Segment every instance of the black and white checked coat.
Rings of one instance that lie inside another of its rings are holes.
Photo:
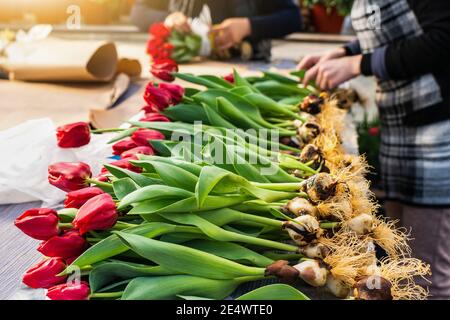
[[[443,101],[440,88],[432,73],[411,79],[399,81],[395,80],[379,81],[376,94],[376,100],[379,107],[381,126],[381,142],[380,151],[381,173],[384,188],[388,199],[421,205],[431,205],[450,206],[450,121],[446,120],[429,125],[414,127],[405,126],[403,120],[407,114],[427,108]],[[357,34],[363,53],[370,53],[377,48],[393,43],[397,40],[421,35],[423,31],[414,13],[406,0],[355,0],[351,16],[354,30]]]

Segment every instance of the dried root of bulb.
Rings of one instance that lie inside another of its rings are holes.
[[[375,276],[367,276],[360,279],[354,284],[353,289],[354,287],[353,293],[354,297],[359,300],[393,300],[392,291],[392,285],[389,281],[382,277],[374,275]]]
[[[323,232],[317,219],[310,215],[304,215],[296,218],[292,221],[287,221],[283,224],[283,228],[287,230],[289,235],[298,245],[303,246],[313,242],[320,238]]]
[[[326,286],[327,288],[332,294],[338,298],[343,299],[347,297],[350,294],[351,288],[346,284],[342,281],[334,277],[333,276],[332,274],[328,274],[326,282]]]
[[[367,214],[361,214],[354,218],[353,218],[347,222],[347,226],[358,235],[365,235],[371,233],[373,230],[373,226],[374,220],[372,216]]]
[[[296,216],[308,215],[317,216],[317,210],[315,206],[310,203],[307,199],[299,197],[296,197],[287,203],[286,208],[287,210]]]
[[[336,188],[338,184],[337,180],[329,174],[325,173],[320,173],[307,179],[303,184],[301,190],[302,191],[308,193],[309,199],[315,203],[326,200],[335,195],[336,191]]]
[[[324,244],[318,243],[316,244],[309,244],[305,246],[299,248],[299,252],[308,258],[313,259],[323,259],[327,257],[330,253],[330,249],[326,246]]]
[[[299,275],[299,271],[295,268],[291,266],[289,266],[288,261],[284,260],[278,260],[266,267],[265,274],[265,276],[275,276],[280,279],[280,281],[287,284],[291,284],[293,283],[298,279]]]
[[[312,95],[307,96],[303,101],[299,107],[302,112],[305,112],[314,115],[319,114],[322,110],[322,106],[324,103],[324,98],[312,94]]]
[[[313,122],[304,122],[297,130],[297,140],[299,141],[300,147],[301,147],[312,142],[314,139],[318,137],[321,132],[321,128],[317,123]]]
[[[309,144],[304,147],[303,148],[301,153],[300,154],[299,160],[303,163],[308,163],[312,162],[312,166],[311,166],[315,171],[319,168],[323,161],[323,156],[321,150],[316,146],[312,144]]]
[[[320,265],[320,263],[316,260],[306,260],[294,266],[295,269],[298,270],[300,278],[310,285],[314,287],[322,287],[326,284],[328,272],[328,270]]]

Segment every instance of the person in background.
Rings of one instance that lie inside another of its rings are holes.
[[[188,17],[197,17],[205,4],[209,6],[213,25],[212,31],[216,53],[221,57],[228,50],[237,46],[245,39],[251,43],[253,50],[253,58],[258,59],[267,59],[270,55],[270,39],[282,37],[301,30],[301,18],[299,9],[293,0],[201,0],[137,0],[131,12],[132,21],[143,31],[147,31],[150,25],[156,22],[165,21],[166,25],[182,31],[189,31]]]
[[[412,251],[415,256],[431,264],[432,271],[431,284],[423,282],[424,286],[429,285],[430,297],[436,299],[450,299],[450,61],[450,0],[355,0],[351,16],[353,27],[357,35],[358,40],[325,54],[308,56],[301,61],[298,68],[307,70],[304,81],[314,80],[323,90],[331,89],[358,75],[375,76],[378,84],[376,95],[381,125],[381,142],[380,151],[381,175],[387,200],[385,207],[389,217],[400,220],[401,226],[412,230]]]

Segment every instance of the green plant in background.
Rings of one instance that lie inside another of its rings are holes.
[[[340,15],[345,16],[350,14],[353,3],[353,0],[303,0],[302,2],[304,6],[311,7],[315,5],[324,5],[330,12],[335,7],[337,11]]]
[[[366,157],[368,163],[373,169],[368,178],[375,184],[380,180],[378,175],[380,168],[379,160],[380,136],[380,126],[379,119],[377,118],[370,120],[369,119],[367,114],[365,114],[364,119],[357,127],[358,137],[359,152]]]

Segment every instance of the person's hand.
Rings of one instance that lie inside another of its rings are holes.
[[[188,22],[188,18],[181,12],[174,12],[167,16],[164,22],[165,26],[167,26],[167,27],[178,31],[181,32],[189,33],[191,30],[191,28]]]
[[[243,39],[251,34],[251,27],[250,22],[248,18],[230,18],[225,20],[221,24],[217,25],[212,28],[211,33],[214,39],[214,48],[219,52],[227,50],[241,43]]]
[[[310,68],[306,73],[304,80],[305,85],[309,83],[310,81],[315,80],[316,84],[323,90],[330,90],[347,81],[361,74],[360,64],[361,64],[362,55],[353,56],[333,59],[317,63],[314,67]]]
[[[338,48],[321,54],[309,55],[305,56],[300,62],[297,67],[298,70],[308,70],[312,67],[316,65],[317,63],[326,61],[337,58],[344,57],[346,53],[344,48]]]

